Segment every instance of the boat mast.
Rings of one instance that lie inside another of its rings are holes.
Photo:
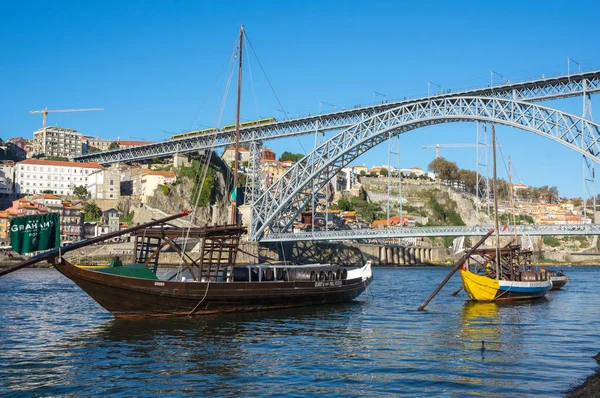
[[[242,53],[244,30],[243,23],[240,27],[239,44],[239,51],[238,55],[239,59],[238,80],[237,102],[236,117],[235,142],[235,155],[233,175],[234,195],[232,203],[231,224],[238,224],[237,215],[237,210],[238,186],[238,173],[239,161],[240,119],[241,92],[242,88]]]
[[[495,224],[496,238],[496,279],[500,279],[501,266],[500,263],[500,245],[499,224],[498,215],[497,182],[496,157],[496,146],[495,127],[494,123],[491,124],[492,130],[491,136],[493,152],[493,183],[494,205]]]
[[[509,190],[511,197],[511,209],[513,220],[514,233],[515,243],[518,243],[518,240],[516,226],[516,210],[514,200],[514,189],[512,179],[512,162],[510,156],[508,157],[509,179],[510,188]]]

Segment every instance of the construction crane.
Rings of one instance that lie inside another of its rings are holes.
[[[48,113],[60,113],[73,112],[94,111],[100,111],[105,109],[103,108],[95,108],[73,109],[51,110],[49,110],[46,108],[42,110],[38,110],[30,111],[30,114],[43,114],[43,128],[47,127],[46,126],[46,118]]]
[[[478,147],[478,144],[435,144],[437,145],[433,145],[423,146],[423,149],[431,148],[435,148],[436,150],[436,158],[439,158],[440,154],[439,150],[441,149],[439,148],[474,148]],[[491,146],[488,144],[479,144],[484,147],[489,146]],[[496,146],[501,148],[501,145]]]

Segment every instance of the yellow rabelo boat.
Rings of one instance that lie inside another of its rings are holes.
[[[513,301],[540,298],[545,296],[552,288],[552,282],[545,271],[532,270],[530,266],[521,263],[523,259],[519,245],[511,245],[497,250],[487,248],[475,250],[460,269],[463,288],[472,300],[483,302],[498,301]]]

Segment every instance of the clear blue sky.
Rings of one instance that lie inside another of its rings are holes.
[[[340,107],[371,103],[373,90],[395,99],[426,93],[428,80],[454,90],[488,84],[491,69],[512,80],[567,72],[567,56],[578,61],[584,69],[600,68],[600,31],[595,20],[600,10],[598,1],[466,1],[462,2],[394,1],[313,1],[291,2],[272,1],[216,2],[186,1],[22,2],[3,2],[0,29],[0,137],[22,136],[31,138],[33,131],[41,126],[41,115],[29,115],[28,110],[104,107],[102,112],[49,114],[48,124],[78,129],[81,133],[107,138],[165,140],[173,132],[217,124],[224,83],[223,74],[234,46],[240,23],[244,24],[250,39],[285,110],[294,115],[318,112],[320,100]],[[498,133],[504,155],[513,157],[518,182],[533,186],[556,185],[563,196],[583,196],[581,156],[552,141],[518,130],[499,126]],[[426,168],[435,155],[434,150],[424,150],[421,146],[439,143],[475,143],[475,123],[443,124],[403,134],[401,166]],[[245,70],[242,118],[283,117],[280,109],[253,56],[249,58],[252,70]],[[442,149],[442,155],[462,168],[475,169],[475,149]],[[268,143],[277,152],[311,150],[314,136]],[[372,166],[388,162],[385,144],[362,156],[356,163]],[[543,103],[581,115],[581,98]],[[234,84],[220,125],[233,122]],[[322,103],[322,110],[333,108]],[[507,176],[502,166],[500,176]]]

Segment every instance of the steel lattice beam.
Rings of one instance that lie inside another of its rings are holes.
[[[380,239],[395,238],[428,237],[469,236],[484,236],[492,226],[455,226],[453,227],[406,227],[375,229],[327,231],[322,231],[295,233],[273,233],[263,238],[260,242],[312,241],[352,240],[361,239]],[[560,235],[600,235],[600,224],[563,224],[559,225],[516,225],[518,235],[526,234],[531,236]],[[508,226],[506,230],[501,230],[500,235],[509,236],[514,236],[514,226]]]
[[[575,96],[600,92],[600,71],[589,72],[521,82],[461,91],[454,93],[447,92],[429,96],[389,103],[354,108],[326,114],[311,116],[253,127],[240,129],[241,143],[260,141],[313,133],[317,131],[337,130],[348,127],[368,118],[399,106],[417,103],[427,99],[442,99],[467,96],[490,97],[534,102]],[[189,153],[201,150],[232,145],[234,141],[234,131],[227,131],[139,146],[131,148],[90,154],[76,157],[75,161],[86,162],[96,162],[103,164],[149,159],[156,157],[168,156],[179,153]]]
[[[309,185],[313,184],[315,191],[320,189],[345,166],[362,154],[393,136],[425,126],[449,122],[469,122],[473,121],[492,122],[526,130],[554,140],[585,155],[596,162],[600,162],[600,125],[574,115],[530,103],[496,98],[470,97],[458,97],[454,98],[433,99],[405,105],[385,111],[344,130],[321,145],[293,166],[277,181],[266,190],[254,203],[252,217],[251,240],[260,240],[266,230],[273,232],[287,232],[297,215],[309,203],[311,196]]]

